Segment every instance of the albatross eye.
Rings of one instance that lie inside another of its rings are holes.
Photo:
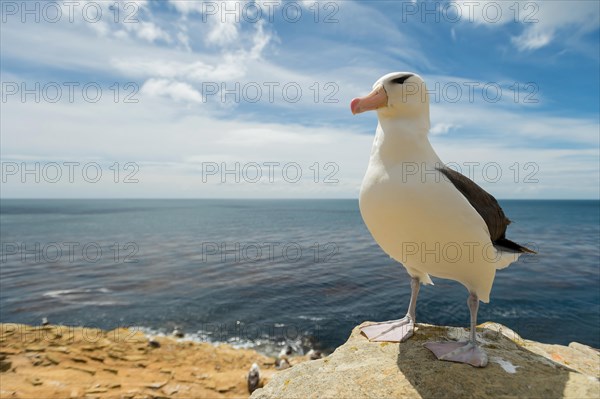
[[[394,83],[403,84],[409,77],[414,76],[411,74],[409,74],[407,75],[393,79],[391,82]]]

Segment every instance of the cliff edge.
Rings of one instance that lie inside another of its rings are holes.
[[[600,352],[592,347],[573,342],[568,346],[544,344],[524,339],[505,326],[489,322],[478,326],[478,338],[489,356],[489,366],[480,370],[467,365],[436,360],[434,355],[422,344],[432,340],[444,340],[467,339],[467,329],[419,324],[413,337],[401,344],[369,342],[360,332],[359,327],[354,328],[347,342],[326,358],[296,365],[289,369],[275,374],[272,379],[265,387],[254,392],[250,399],[285,398],[474,398],[504,397],[541,398],[600,398]]]

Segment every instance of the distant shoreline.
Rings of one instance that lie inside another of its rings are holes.
[[[46,201],[53,200],[68,201],[72,200],[91,201],[105,201],[124,200],[147,201],[231,201],[339,201],[358,201],[358,198],[352,197],[330,198],[271,198],[267,197],[255,198],[222,198],[218,197],[210,198],[139,198],[132,197],[114,198],[106,197],[108,198],[43,198],[21,197],[14,197],[4,198],[0,197],[0,201],[9,200],[25,200],[29,201],[33,200]],[[600,198],[576,198],[572,199],[568,198],[502,198],[500,197],[496,200],[503,201],[587,201],[594,201],[599,202]]]

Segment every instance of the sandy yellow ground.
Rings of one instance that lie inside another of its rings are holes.
[[[0,324],[0,398],[196,398],[231,398],[248,397],[246,376],[252,363],[260,365],[263,384],[275,371],[275,360],[251,350],[236,349],[226,345],[214,346],[208,343],[179,342],[171,338],[156,338],[152,344],[142,332],[125,329],[118,329],[110,331],[64,326],[51,326],[35,327],[18,324]],[[291,361],[292,365],[301,362],[304,358],[296,358]]]

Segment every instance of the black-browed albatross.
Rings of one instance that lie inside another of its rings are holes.
[[[510,222],[495,199],[470,179],[443,165],[427,138],[430,127],[429,100],[425,82],[415,73],[399,72],[385,75],[374,84],[372,92],[366,96],[351,100],[352,114],[373,110],[377,111],[379,121],[367,170],[362,183],[359,200],[361,215],[372,236],[384,251],[394,259],[402,263],[411,277],[411,297],[407,315],[401,319],[372,324],[361,328],[362,332],[372,341],[402,342],[413,334],[416,304],[420,283],[433,285],[430,276],[454,280],[463,284],[469,291],[468,304],[471,316],[470,340],[463,342],[431,342],[424,345],[439,359],[467,363],[477,367],[486,367],[488,355],[476,344],[476,324],[479,301],[487,303],[496,271],[517,260],[520,254],[533,251],[509,240],[504,236]]]

